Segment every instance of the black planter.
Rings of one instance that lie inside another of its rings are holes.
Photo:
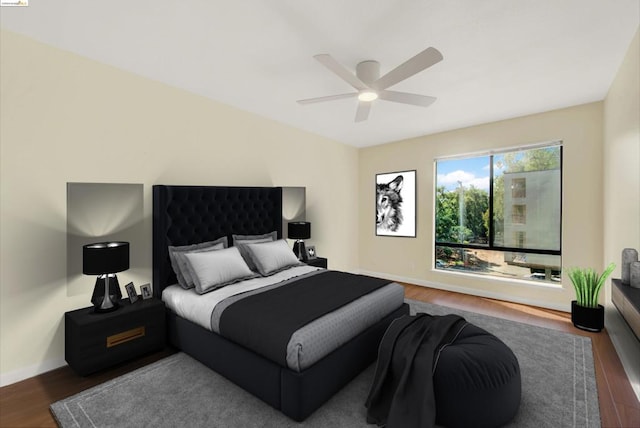
[[[604,327],[604,308],[601,304],[596,308],[590,308],[581,306],[574,300],[571,305],[571,319],[574,326],[580,329],[592,332],[600,332]]]

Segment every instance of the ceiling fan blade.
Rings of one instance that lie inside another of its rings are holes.
[[[343,80],[348,83],[355,88],[359,90],[367,89],[368,87],[356,76],[335,60],[334,58],[327,54],[320,54],[313,57],[326,67],[337,75]]]
[[[441,61],[443,58],[442,54],[436,49],[432,47],[429,47],[397,67],[378,79],[372,86],[378,90],[382,90],[402,81],[435,64]]]
[[[346,93],[344,94],[340,94],[328,96],[319,97],[307,99],[299,100],[297,102],[304,105],[309,104],[322,102],[335,100],[355,97],[359,93]]]
[[[384,90],[386,91],[379,91],[379,98],[388,101],[426,107],[430,105],[438,99],[434,97],[402,92]]]
[[[371,102],[368,102],[360,101],[358,105],[357,112],[356,110],[355,122],[359,122],[367,120],[371,107]]]

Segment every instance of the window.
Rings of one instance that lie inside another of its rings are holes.
[[[560,143],[488,154],[436,160],[435,269],[541,281],[559,281],[561,269],[561,197],[562,147]]]
[[[516,178],[512,180],[512,184],[511,188],[512,192],[512,197],[515,198],[525,198],[526,196],[526,178]]]
[[[526,222],[526,205],[513,205],[511,215],[513,225],[514,224],[525,224]]]

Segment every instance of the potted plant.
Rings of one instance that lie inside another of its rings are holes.
[[[598,299],[600,291],[607,277],[612,273],[615,268],[615,263],[610,263],[603,273],[600,275],[591,268],[573,268],[568,271],[568,275],[572,282],[576,293],[576,300],[572,300],[571,311],[571,318],[574,326],[587,331],[598,332],[604,328],[604,307],[598,303]]]

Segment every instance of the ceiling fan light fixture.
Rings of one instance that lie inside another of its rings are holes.
[[[444,56],[436,49],[429,47],[380,77],[380,64],[374,60],[361,61],[356,66],[355,74],[337,61],[329,54],[323,54],[315,55],[314,58],[337,76],[356,90],[356,92],[298,100],[298,103],[304,105],[327,101],[335,100],[357,96],[359,101],[354,122],[361,122],[367,119],[373,102],[379,98],[385,101],[427,107],[435,101],[435,97],[389,90],[389,88],[442,61]]]
[[[359,92],[358,97],[359,100],[365,102],[370,102],[375,100],[379,97],[377,92],[373,90],[369,89],[366,89]]]

